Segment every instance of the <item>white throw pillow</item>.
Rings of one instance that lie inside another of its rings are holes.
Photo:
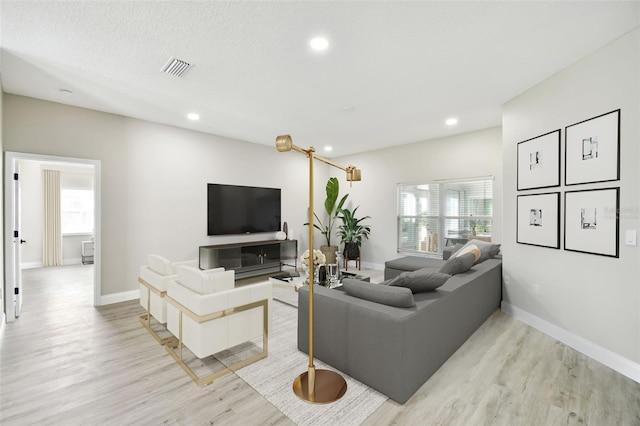
[[[480,250],[477,245],[473,244],[467,244],[467,245],[456,252],[454,256],[452,257],[460,257],[468,253],[473,253],[475,257],[475,261],[476,263],[479,259],[481,254]]]

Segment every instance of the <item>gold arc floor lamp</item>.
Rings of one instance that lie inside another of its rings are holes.
[[[316,370],[314,365],[313,348],[313,282],[309,285],[308,308],[308,353],[309,359],[308,370],[296,377],[293,383],[293,391],[299,398],[308,402],[322,404],[331,403],[337,401],[346,393],[347,387],[345,379],[337,372],[322,369]],[[291,135],[281,135],[276,138],[276,147],[279,152],[294,150],[306,155],[309,160],[309,206],[308,211],[309,245],[310,259],[313,259],[313,236],[314,232],[313,221],[313,207],[314,203],[313,188],[313,161],[316,159],[347,172],[347,182],[361,181],[361,171],[354,166],[343,167],[325,158],[315,155],[315,147],[303,149],[293,144]],[[309,277],[314,277],[313,261],[309,261]]]

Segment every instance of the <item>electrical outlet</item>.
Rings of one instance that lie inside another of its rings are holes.
[[[507,285],[511,284],[510,283],[510,279],[509,276],[503,276],[504,283]]]
[[[532,290],[533,294],[539,294],[539,285],[535,284],[532,285]]]

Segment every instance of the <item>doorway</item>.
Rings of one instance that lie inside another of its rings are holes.
[[[5,152],[5,161],[4,186],[5,192],[5,284],[4,293],[6,321],[11,322],[19,318],[24,294],[22,290],[22,269],[47,266],[43,248],[42,229],[37,229],[43,221],[43,208],[33,200],[42,200],[42,193],[33,195],[31,191],[37,192],[37,185],[42,183],[42,170],[56,170],[64,177],[61,187],[66,186],[68,193],[80,189],[87,189],[90,184],[93,198],[93,230],[88,229],[89,223],[84,223],[85,229],[68,229],[60,231],[60,251],[57,262],[61,265],[69,265],[79,263],[85,264],[87,258],[81,252],[85,242],[91,241],[93,246],[92,268],[93,284],[92,289],[94,306],[100,305],[101,285],[100,228],[101,195],[100,188],[100,161],[74,158],[11,152]],[[75,215],[63,209],[62,215]],[[23,224],[35,229],[23,229]],[[79,221],[74,221],[73,226],[79,226]],[[79,215],[87,215],[86,210]]]

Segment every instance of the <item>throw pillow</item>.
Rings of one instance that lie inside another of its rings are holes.
[[[455,254],[456,253],[465,246],[463,245],[465,244],[457,243],[456,243],[452,249],[451,255]]]
[[[389,285],[409,288],[414,294],[423,292],[434,291],[445,283],[451,276],[450,274],[444,273],[428,268],[418,270],[409,272],[404,272],[399,275],[399,279],[390,283]]]
[[[457,252],[453,257],[455,258],[463,256],[469,253],[473,254],[474,256],[474,262],[476,262],[480,259],[481,253],[480,249],[474,244],[469,244],[467,245],[466,245]]]
[[[402,286],[398,284],[396,283],[400,283],[402,280],[402,276],[401,278],[402,273],[395,277],[380,283],[379,285],[392,286]]]
[[[475,255],[472,251],[461,256],[451,257],[439,271],[439,272],[451,275],[455,275],[467,271],[474,265],[475,261]]]
[[[350,295],[362,299],[391,306],[403,308],[411,307],[415,306],[415,301],[412,292],[409,288],[373,284],[353,279],[343,279],[343,289]]]
[[[476,246],[480,251],[480,258],[474,263],[480,263],[488,259],[495,257],[499,252],[501,245],[483,241],[477,240],[472,239],[465,244],[465,247],[472,245]],[[459,255],[460,252],[455,254]],[[463,248],[461,251],[465,249]]]

